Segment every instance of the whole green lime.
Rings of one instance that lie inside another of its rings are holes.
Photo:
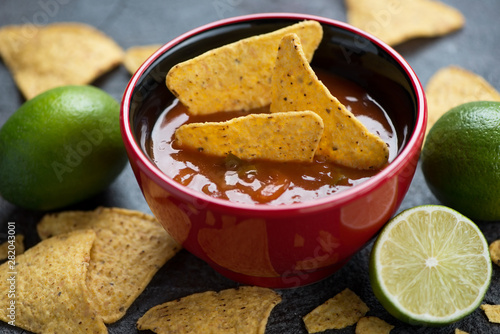
[[[437,121],[428,133],[422,153],[422,170],[427,183],[432,192],[443,204],[451,207],[472,219],[488,221],[500,220],[500,102],[494,102],[480,101],[463,104],[448,111]]]
[[[0,193],[3,198],[14,204],[25,208],[37,210],[50,210],[66,206],[88,198],[107,188],[123,169],[127,161],[119,127],[119,104],[115,99],[101,89],[91,86],[64,86],[49,90],[24,103],[6,122],[0,130]]]

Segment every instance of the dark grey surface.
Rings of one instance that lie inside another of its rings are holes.
[[[28,23],[44,24],[49,22],[78,21],[93,25],[113,38],[125,49],[132,46],[167,42],[178,35],[198,26],[223,18],[259,12],[292,12],[312,14],[345,21],[345,7],[342,0],[198,0],[150,0],[140,1],[96,0],[88,1],[66,0],[0,0],[0,25]],[[466,27],[461,31],[439,38],[413,40],[396,47],[414,69],[424,85],[439,68],[453,64],[459,65],[482,76],[500,91],[500,67],[498,62],[500,53],[500,25],[498,19],[500,4],[499,0],[443,0],[462,11],[466,17]],[[372,294],[368,279],[368,259],[372,243],[361,251],[341,270],[325,280],[306,287],[288,290],[279,290],[284,300],[273,310],[265,333],[306,333],[301,317],[326,300],[347,287],[359,295],[370,307],[369,315],[377,316],[396,326],[392,333],[453,333],[455,328],[474,333],[500,333],[500,325],[489,323],[481,310],[477,310],[468,317],[452,325],[437,329],[410,326],[397,321],[384,310]],[[143,294],[133,304],[124,318],[109,327],[109,333],[136,333],[135,321],[151,307],[169,300],[209,289],[218,290],[238,286],[236,283],[221,276],[204,263],[185,251],[181,251],[159,271]],[[140,192],[130,168],[128,166],[107,191],[70,209],[92,209],[99,205],[124,207],[151,213]],[[30,247],[39,241],[34,228],[43,213],[26,211],[10,204],[0,198],[0,240],[5,237],[8,221],[16,221],[16,232],[26,235],[26,246]],[[0,61],[0,127],[24,101],[5,66]],[[411,187],[399,211],[421,204],[435,204],[439,203],[427,188],[419,166]],[[122,66],[95,81],[94,85],[103,88],[119,101],[130,76]],[[485,303],[500,303],[499,268],[495,266],[492,284],[486,296]],[[478,223],[490,243],[500,237],[500,226],[498,222]],[[0,333],[21,333],[24,331],[0,323]],[[354,325],[343,330],[332,330],[325,333],[354,333]]]

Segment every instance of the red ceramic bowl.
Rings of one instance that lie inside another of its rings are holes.
[[[222,20],[190,31],[167,43],[151,56],[132,77],[123,96],[121,115],[121,129],[130,162],[140,187],[153,213],[168,232],[193,254],[207,262],[223,275],[245,284],[279,288],[300,286],[320,280],[336,271],[371,239],[397,210],[408,189],[416,168],[424,135],[426,120],[426,105],[423,88],[414,72],[403,58],[391,48],[376,38],[347,24],[329,19],[309,15],[272,13],[251,15]],[[182,186],[161,172],[147,154],[147,142],[156,119],[175,99],[165,86],[165,76],[172,66],[216,47],[250,36],[275,30],[305,19],[320,21],[324,30],[324,38],[314,56],[312,64],[352,80],[376,95],[379,102],[394,113],[389,114],[399,135],[398,154],[388,166],[373,177],[358,185],[325,198],[307,202],[278,206],[241,204],[210,197]]]

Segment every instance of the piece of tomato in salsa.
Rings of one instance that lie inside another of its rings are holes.
[[[276,205],[302,202],[325,197],[358,184],[375,175],[379,171],[359,170],[340,166],[316,156],[312,163],[259,161],[244,161],[231,154],[225,158],[212,156],[199,151],[179,148],[173,140],[176,129],[183,124],[195,122],[224,121],[251,113],[261,113],[270,112],[268,107],[247,111],[222,112],[204,116],[191,116],[183,105],[176,100],[173,104],[163,112],[155,124],[151,136],[151,142],[148,146],[150,156],[161,171],[179,183],[190,188],[204,193],[210,196],[240,203],[267,204]],[[317,75],[328,88],[371,132],[376,134],[389,145],[389,162],[396,156],[398,148],[398,139],[393,124],[384,109],[360,86],[346,79],[315,69]]]

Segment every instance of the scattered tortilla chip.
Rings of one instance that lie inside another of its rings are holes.
[[[154,307],[138,320],[137,325],[139,330],[151,330],[158,334],[167,333],[264,333],[269,316],[273,308],[281,301],[281,297],[271,289],[256,287],[241,287],[237,289],[230,289],[217,292],[211,291],[195,294],[159,305]]]
[[[491,257],[492,262],[499,266],[500,266],[500,239],[493,241],[489,246],[490,257]]]
[[[303,318],[308,333],[315,333],[324,331],[328,329],[341,329],[353,325],[369,311],[368,307],[357,295],[347,288],[315,309],[305,316]]]
[[[481,308],[485,313],[489,321],[493,323],[500,323],[500,305],[493,305],[483,304],[482,303]]]
[[[91,252],[91,258],[87,278],[87,283],[93,305],[106,323],[112,323],[123,317],[131,304],[141,294],[157,271],[162,267],[164,263],[176,254],[180,247],[152,216],[135,211],[116,208],[99,208],[94,211],[70,211],[45,215],[37,227],[38,233],[42,239],[70,231],[84,229],[92,229],[96,232],[97,238]]]
[[[93,308],[89,300],[89,294],[85,282],[90,256],[90,251],[96,236],[92,230],[81,230],[47,239],[41,242],[28,250],[23,254],[16,257],[16,267],[7,262],[0,266],[0,296],[0,319],[27,330],[36,333],[107,333],[107,329],[103,321]]]
[[[323,33],[321,25],[315,21],[304,21],[273,32],[248,38],[214,49],[194,58],[174,66],[167,75],[166,80],[167,87],[186,106],[191,114],[207,114],[221,111],[248,110],[269,105],[271,98],[271,77],[277,49],[282,36],[293,31],[301,38],[308,61],[312,59],[314,52],[322,39]]]
[[[307,61],[301,47],[301,42],[296,34],[288,34],[281,41],[273,74],[271,112],[284,112],[292,110],[310,110],[316,112],[323,120],[325,129],[316,154],[325,157],[329,160],[345,166],[361,169],[378,169],[387,164],[389,153],[387,145],[381,138],[369,132],[367,128],[330,93],[328,89],[318,78]]]
[[[457,328],[455,330],[455,334],[468,334],[470,333],[461,330]]]
[[[10,256],[8,255],[17,256],[23,254],[25,249],[23,241],[24,241],[24,235],[20,234],[19,234],[14,237],[16,238],[11,241],[7,241],[1,244],[0,245],[0,261],[6,259]]]
[[[323,133],[323,121],[317,114],[311,111],[292,112],[271,114],[251,114],[222,122],[191,123],[180,126],[175,133],[175,139],[180,146],[189,148],[212,155],[224,157],[231,153],[243,160],[263,159],[275,161],[298,161],[311,162],[313,158]]]
[[[129,72],[129,73],[134,74],[137,70],[154,52],[158,50],[161,46],[159,43],[154,45],[138,46],[127,49],[124,56],[123,63],[125,67]]]
[[[428,105],[428,111],[427,132],[443,114],[452,108],[467,102],[480,101],[500,101],[500,93],[483,78],[480,76],[457,66],[452,65],[441,69],[432,76],[426,87],[426,97]]]
[[[369,317],[364,317],[359,320],[356,325],[355,334],[388,334],[395,327],[389,324],[383,320],[377,317],[371,316],[367,316]]]
[[[448,34],[463,27],[465,23],[465,19],[461,12],[456,9],[438,1],[431,0],[394,1],[392,0],[346,0],[347,14],[347,19],[349,23],[379,38],[390,45],[396,45],[408,40],[415,38],[426,37],[434,37]]]
[[[123,56],[123,50],[112,39],[93,27],[79,23],[56,23],[41,27],[38,27],[38,31],[28,36],[21,33],[23,26],[10,26],[0,29],[0,41],[8,43],[0,47],[0,54],[11,72],[17,85],[26,98],[30,99],[47,90],[55,87],[72,84],[77,85],[89,84],[101,75],[121,63]]]
[[[42,27],[30,24],[26,24],[24,25],[13,25],[3,26],[0,30],[0,56],[6,65],[6,66],[10,68],[15,66],[15,59],[22,48],[37,35],[41,28]]]

